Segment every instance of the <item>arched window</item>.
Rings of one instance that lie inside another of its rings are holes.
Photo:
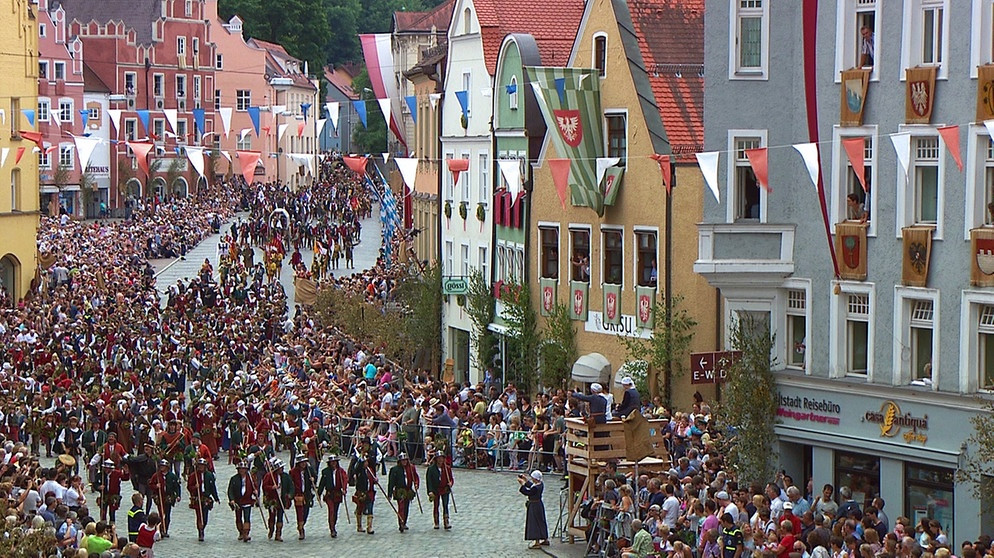
[[[16,211],[20,210],[20,169],[14,169],[11,171],[10,186],[11,211]]]
[[[510,81],[509,88],[509,108],[512,110],[518,110],[518,100],[517,81],[516,76],[512,76]]]
[[[464,11],[463,16],[463,34],[470,34],[472,27],[472,14],[471,9],[467,7]]]
[[[594,37],[593,60],[593,67],[598,71],[598,75],[602,78],[606,76],[606,51],[607,37],[603,34],[599,34]]]

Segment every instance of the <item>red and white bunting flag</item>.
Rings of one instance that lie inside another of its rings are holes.
[[[768,169],[768,149],[764,147],[761,148],[747,149],[745,153],[747,157],[759,184],[768,192],[773,192],[769,184]]]
[[[715,198],[716,202],[720,203],[720,192],[718,184],[718,174],[719,152],[715,151],[716,152],[696,153],[695,155],[707,185]]]
[[[959,129],[958,125],[949,126],[939,127],[937,130],[948,151],[949,151],[957,165],[958,169],[963,172],[963,164],[960,151]]]
[[[368,157],[354,157],[349,156],[345,157],[342,157],[347,166],[354,172],[360,175],[360,177],[365,177],[366,173],[365,169],[368,161]]]
[[[454,185],[458,183],[460,173],[469,170],[469,159],[447,159],[448,170],[452,173]]]
[[[865,137],[851,137],[840,140],[847,155],[855,173],[865,193],[869,192],[865,179],[865,164],[864,159]]]
[[[798,151],[801,156],[813,185],[817,192],[818,178],[820,167],[817,144],[813,143],[793,144],[794,149]]]
[[[126,145],[134,151],[136,156],[137,162],[147,177],[150,173],[147,157],[149,152],[154,148],[154,144],[149,142],[126,142]]]
[[[569,177],[571,168],[570,159],[549,159],[548,161],[554,184],[564,210],[566,209],[566,203],[569,186]]]
[[[245,151],[236,151],[237,157],[241,164],[242,175],[247,183],[249,184],[253,183],[255,169],[261,157],[261,152]]]
[[[652,154],[651,158],[655,160],[659,165],[662,177],[662,181],[668,195],[672,194],[671,171],[670,159],[669,155]]]

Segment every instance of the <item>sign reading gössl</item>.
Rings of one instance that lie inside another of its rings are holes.
[[[465,295],[468,291],[468,282],[466,278],[462,277],[443,277],[442,284],[442,293],[448,295],[452,294],[457,295]]]

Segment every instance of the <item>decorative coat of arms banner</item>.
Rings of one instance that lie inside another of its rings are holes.
[[[569,299],[570,317],[572,320],[587,321],[588,313],[588,293],[589,285],[585,282],[571,281],[570,286],[570,295]]]
[[[930,260],[930,253],[933,231],[933,227],[904,227],[902,231],[904,251],[902,281],[905,286],[926,287]]]
[[[867,279],[867,227],[865,223],[851,222],[842,222],[835,225],[835,247],[841,279],[862,281]]]
[[[868,69],[850,69],[841,72],[841,92],[840,115],[840,125],[844,127],[851,127],[862,126],[865,104],[870,72]]]
[[[636,326],[645,329],[654,329],[654,314],[656,291],[655,287],[647,287],[639,286],[636,290]]]
[[[602,182],[602,189],[604,197],[604,205],[609,206],[614,205],[620,192],[626,167],[613,166],[606,169]]]
[[[906,69],[906,124],[926,124],[930,123],[934,105],[936,73],[936,67],[918,67]]]
[[[621,323],[621,285],[607,284],[602,284],[604,302],[603,313],[603,323],[616,325]]]
[[[550,316],[556,304],[557,287],[558,279],[542,278],[540,281],[540,314],[543,316]]]
[[[600,81],[595,70],[585,69],[542,67],[525,67],[528,77],[535,92],[535,97],[559,156],[571,159],[570,188],[571,205],[591,208],[601,217],[604,211],[604,195],[597,180],[596,159],[604,155],[603,122],[599,85]]]
[[[982,65],[978,67],[977,93],[977,107],[976,122],[983,122],[987,120],[994,119],[994,63],[987,65]]]
[[[989,287],[994,286],[994,228],[985,228],[971,229],[971,284],[979,287]]]

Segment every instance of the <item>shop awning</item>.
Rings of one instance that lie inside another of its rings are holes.
[[[596,382],[605,383],[610,379],[611,371],[611,365],[607,358],[599,353],[588,353],[578,358],[572,367],[571,378],[574,382],[591,383]]]

